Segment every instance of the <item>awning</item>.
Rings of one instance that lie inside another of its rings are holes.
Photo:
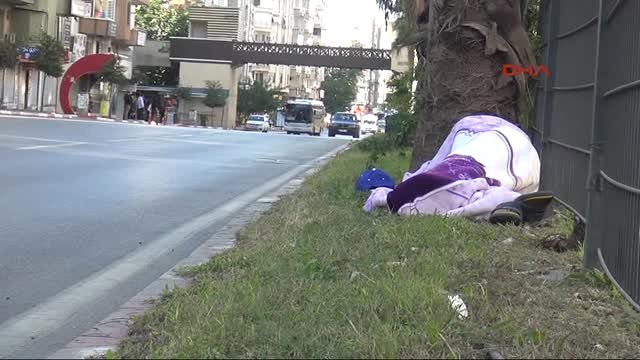
[[[62,78],[59,93],[60,103],[62,110],[65,114],[74,114],[70,101],[70,93],[72,85],[82,76],[99,72],[108,61],[114,58],[115,54],[92,54],[79,59],[68,68]]]

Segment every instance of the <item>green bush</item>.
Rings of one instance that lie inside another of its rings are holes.
[[[401,112],[397,114],[386,117],[386,134],[389,136],[396,147],[408,147],[412,146],[417,124],[417,120],[415,114],[405,112]]]
[[[375,134],[357,143],[356,148],[368,154],[369,156],[366,167],[369,168],[376,167],[376,162],[381,158],[399,148],[394,142],[391,136],[384,134]]]
[[[403,155],[405,149],[411,148],[416,128],[416,118],[414,114],[408,113],[399,113],[386,118],[386,134],[377,134],[360,141],[356,147],[360,150],[369,154],[367,167],[373,167],[379,158],[393,151],[400,150]]]

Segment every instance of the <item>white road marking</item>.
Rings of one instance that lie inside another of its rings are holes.
[[[145,140],[148,138],[144,138],[138,137],[140,138],[132,138],[120,139],[106,140],[109,142],[121,142],[136,141],[140,141]]]
[[[34,137],[20,136],[12,135],[0,134],[0,137],[5,137],[19,139],[30,140],[46,142],[65,143],[73,143],[73,141],[44,138]]]
[[[31,150],[44,149],[55,148],[72,146],[83,145],[84,145],[88,143],[80,142],[76,142],[74,143],[70,143],[51,145],[44,145],[34,146],[22,147],[15,149],[18,150]]]
[[[119,142],[140,141],[145,141],[162,140],[184,142],[189,140],[176,139],[173,137],[192,137],[192,134],[184,134],[180,135],[168,135],[153,137],[135,137],[131,138],[117,139],[107,140],[107,142],[111,142],[115,143]],[[207,142],[207,144],[215,144],[211,143]],[[214,143],[217,145],[218,143]]]
[[[230,143],[212,142],[207,141],[189,140],[184,139],[166,138],[162,138],[158,137],[160,138],[155,138],[150,140],[159,140],[173,142],[178,142],[195,144],[206,145],[234,145]]]
[[[20,314],[0,324],[0,357],[9,357],[30,344],[33,338],[41,338],[50,334],[64,326],[75,313],[93,304],[98,304],[102,298],[106,298],[116,289],[119,284],[136,275],[199,232],[228,217],[306,170],[308,166],[299,166],[273,179],[234,198],[217,208],[177,228],[145,246],[144,246],[70,287],[62,291],[31,309]],[[341,147],[316,159],[320,160],[341,149]]]

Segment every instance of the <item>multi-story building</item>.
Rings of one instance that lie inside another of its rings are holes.
[[[74,105],[79,92],[101,91],[103,84],[99,84],[89,75],[76,79],[68,94],[59,94],[60,79],[50,78],[35,69],[31,56],[36,50],[39,35],[44,32],[58,39],[65,49],[64,70],[68,69],[77,61],[91,54],[104,53],[118,54],[121,65],[125,67],[127,77],[131,76],[130,46],[144,46],[145,34],[134,29],[135,6],[145,4],[145,0],[13,0],[0,2],[0,31],[6,41],[15,41],[20,53],[19,62],[15,69],[6,69],[2,90],[3,107],[13,109],[60,111],[60,96],[68,96]]]
[[[323,45],[322,34],[324,28],[323,19],[323,15],[326,9],[326,0],[294,0],[293,8],[294,12],[293,17],[294,21],[293,30],[293,43],[300,45]],[[324,78],[324,70],[321,68],[297,66],[292,66],[290,72],[289,96],[294,97],[319,99],[321,96],[321,85]]]
[[[248,41],[288,44],[292,43],[293,33],[293,25],[292,21],[293,13],[293,0],[261,0],[259,6],[255,6],[255,11],[253,25],[253,37]],[[263,64],[250,64],[246,66],[251,77],[243,78],[244,82],[260,81],[265,83],[270,87],[282,89],[286,92],[289,86],[290,71],[288,66]]]
[[[375,107],[384,103],[386,91],[386,83],[391,76],[391,72],[378,70],[363,70],[358,85],[357,102]],[[353,41],[354,47],[355,45],[373,48],[390,48],[392,38],[388,28],[384,29],[385,25],[383,20],[379,18],[374,18],[371,25],[365,24],[364,26],[356,25],[354,28],[354,33],[359,34],[358,39]]]
[[[34,68],[32,58],[36,50],[37,39],[42,32],[55,35],[58,24],[56,18],[56,14],[66,11],[68,7],[64,2],[52,0],[5,0],[0,2],[0,34],[3,40],[16,44],[20,55],[17,64],[13,69],[4,69],[1,99],[3,108],[36,110],[42,107],[43,103],[52,102],[51,98],[55,98],[55,79],[45,81],[44,74]],[[47,84],[46,89],[41,85]]]
[[[243,71],[234,64],[227,62],[195,62],[188,58],[173,57],[171,60],[179,63],[179,86],[192,88],[192,99],[185,99],[179,106],[179,112],[187,112],[203,118],[207,117],[210,123],[227,128],[235,126],[238,86]],[[240,36],[247,36],[248,32],[242,28],[249,25],[241,23],[252,18],[252,4],[244,0],[219,0],[215,4],[211,2],[199,3],[203,6],[189,5],[189,38],[195,39],[190,41],[207,41],[207,39],[225,41],[234,41],[243,40]],[[225,106],[212,109],[205,106],[202,100],[206,95],[208,81],[217,82],[229,93]]]
[[[132,47],[145,45],[147,34],[135,28],[135,9],[146,4],[146,0],[71,0],[68,16],[59,16],[60,26],[59,35],[70,54],[69,64],[73,64],[79,60],[94,54],[115,54],[119,60],[119,64],[124,67],[126,78],[132,78]],[[94,74],[89,74],[78,79],[70,91],[69,97],[73,108],[77,105],[78,94],[89,93],[88,112],[100,112],[100,94],[104,92],[106,84],[96,83]],[[116,107],[122,106],[124,101],[116,101]],[[128,89],[121,88],[121,95]],[[120,100],[121,96],[116,97]]]

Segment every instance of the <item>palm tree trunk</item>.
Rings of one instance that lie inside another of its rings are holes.
[[[417,87],[415,97],[418,121],[411,165],[412,171],[435,154],[454,123],[463,117],[475,113],[495,114],[516,123],[522,106],[519,101],[526,90],[525,77],[507,78],[502,77],[502,67],[504,63],[528,65],[533,63],[527,35],[521,22],[520,0],[510,0],[513,6],[506,0],[441,0],[437,6],[430,0],[429,21],[427,40],[420,44],[418,54],[429,54],[420,58],[416,69]]]

